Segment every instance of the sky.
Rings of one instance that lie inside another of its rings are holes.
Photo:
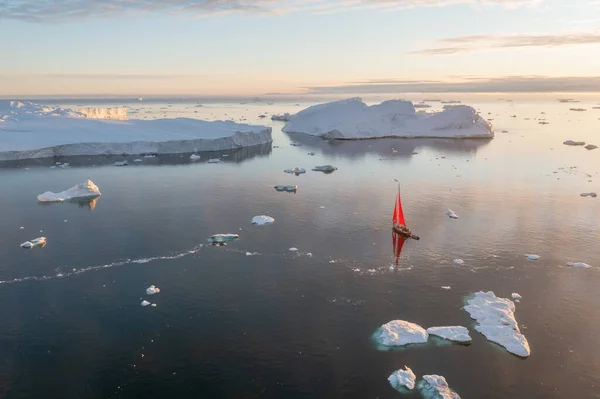
[[[269,93],[472,92],[600,92],[600,0],[204,0],[0,0],[0,36],[4,39],[0,59],[0,96],[71,95],[257,95]]]

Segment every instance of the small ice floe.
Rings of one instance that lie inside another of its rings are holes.
[[[70,163],[65,163],[63,164],[58,166],[61,168],[65,169],[70,167]]]
[[[152,295],[160,293],[160,289],[154,285],[152,285],[146,289],[146,294],[148,295]]]
[[[255,254],[251,252],[246,252],[246,254],[244,255],[249,256],[254,256]]]
[[[587,110],[584,108],[572,108],[568,109],[571,111],[582,112]]]
[[[292,168],[291,168],[284,170],[285,173],[294,174],[296,174],[297,175],[306,173],[306,170],[302,168],[296,167]]]
[[[464,261],[461,259],[454,259],[453,261],[455,264],[460,265],[464,264]]]
[[[141,303],[141,306],[144,307],[151,305],[151,303],[145,300],[144,299]]]
[[[428,341],[428,334],[426,330],[417,324],[401,320],[393,320],[381,326],[381,327],[376,333],[375,337],[378,342],[386,346],[402,346],[411,344],[424,343]]]
[[[288,249],[290,250],[289,251],[293,252],[297,252],[298,250],[298,248],[292,247]]]
[[[568,140],[563,142],[564,145],[575,146],[584,146],[586,143],[582,141],[578,141]]]
[[[589,264],[581,262],[570,262],[566,264],[570,267],[587,268],[591,268],[591,266]]]
[[[27,241],[19,245],[23,248],[27,249],[31,249],[35,247],[42,247],[46,245],[46,237],[39,237],[29,241]]]
[[[115,166],[121,167],[126,166],[128,166],[128,162],[126,160],[124,161],[118,161],[113,164]]]
[[[593,192],[588,192],[590,193],[581,193],[580,196],[585,197],[590,197],[594,198],[597,197],[597,193]]]
[[[322,165],[320,166],[316,166],[311,170],[327,173],[331,173],[338,169],[337,168],[331,165]]]
[[[441,289],[448,290],[452,289],[451,288],[451,286],[441,286]]]
[[[149,154],[148,155],[144,155],[144,158],[155,158],[156,156],[157,155]]]
[[[446,380],[443,376],[435,375],[424,375],[422,380],[420,380],[417,386],[423,397],[427,398],[436,399],[461,399],[459,395],[455,392],[451,390]]]
[[[157,307],[157,304],[156,303],[152,303],[151,306],[152,307]]]
[[[215,163],[219,163],[220,161],[220,159],[216,158],[214,159],[210,159],[206,162],[210,164]]]
[[[58,193],[46,192],[37,196],[37,200],[40,202],[60,202],[72,200],[77,200],[92,199],[100,196],[101,194],[98,187],[90,180],[87,180],[86,182],[78,184],[67,190]]]
[[[450,209],[449,208],[445,214],[450,218],[452,219],[456,219],[460,218],[458,216],[453,210]]]
[[[212,236],[207,240],[213,243],[224,243],[233,241],[239,238],[239,234],[216,234]]]
[[[190,161],[197,161],[201,159],[201,156],[200,155],[192,154],[190,157]]]
[[[291,146],[295,146],[300,147],[298,146],[303,146],[302,144],[294,142],[290,143]]]
[[[132,162],[140,163],[138,162],[143,162],[143,160],[139,158],[137,159],[136,159]]]
[[[404,368],[393,372],[388,378],[390,385],[395,389],[401,392],[404,389],[413,390],[415,387],[415,383],[416,377],[412,370],[406,366]]]
[[[298,189],[298,185],[276,185],[278,186],[274,186],[274,187],[277,191],[296,192]]]
[[[535,254],[525,254],[525,256],[528,260],[532,261],[536,261],[540,259],[540,256]]]
[[[271,120],[276,121],[290,122],[291,116],[289,113],[285,113],[281,115],[274,114],[276,115],[272,115]]]
[[[22,226],[21,225],[20,230],[23,230],[25,228]]]
[[[431,327],[426,330],[429,335],[437,336],[444,339],[455,342],[470,342],[471,340],[468,329],[462,326],[444,326],[442,327]]]
[[[276,220],[275,219],[269,216],[263,215],[259,215],[261,216],[257,216],[253,217],[252,222],[252,224],[261,225],[270,224],[274,222]]]
[[[481,291],[474,294],[474,296],[467,300],[467,304],[464,308],[476,322],[475,330],[484,335],[489,341],[494,342],[502,346],[508,351],[518,356],[525,357],[530,356],[530,348],[527,339],[520,331],[514,316],[515,306],[513,302],[508,299],[496,297],[492,291],[486,292]]]
[[[522,296],[520,294],[516,293],[512,293],[511,296],[513,300],[518,300],[522,299]]]
[[[593,150],[598,148],[598,146],[591,144],[589,144],[584,147],[584,148],[588,150]]]

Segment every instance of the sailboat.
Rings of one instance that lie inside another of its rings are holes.
[[[405,238],[411,238],[419,241],[419,237],[415,235],[407,228],[401,202],[400,189],[398,184],[398,191],[392,219],[393,227],[393,232]]]

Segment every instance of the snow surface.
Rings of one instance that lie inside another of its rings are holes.
[[[526,357],[530,355],[530,349],[526,338],[520,331],[514,316],[515,306],[513,302],[505,298],[496,297],[492,290],[487,293],[480,291],[467,301],[467,305],[464,308],[477,323],[475,329],[486,337],[490,341],[494,342],[504,347],[508,351],[514,354],[522,357]]]
[[[400,391],[404,388],[412,391],[415,387],[415,382],[416,378],[414,373],[409,367],[405,366],[405,368],[393,372],[388,378],[388,380],[393,388]]]
[[[448,209],[446,213],[447,216],[452,219],[457,219],[459,218],[457,214],[453,211],[450,209]]]
[[[20,246],[23,248],[30,249],[39,246],[45,246],[46,242],[46,237],[39,237],[29,241],[23,242]]]
[[[157,287],[153,285],[152,285],[146,289],[146,293],[147,295],[151,295],[158,294],[160,291],[161,290]]]
[[[424,375],[422,380],[418,384],[418,388],[424,398],[429,399],[460,399],[460,396],[455,392],[451,390],[446,380],[443,376],[435,375]]]
[[[86,182],[78,184],[67,190],[57,193],[47,191],[44,193],[37,196],[37,200],[40,202],[61,202],[71,200],[76,200],[98,198],[101,194],[99,189],[91,180],[87,180]]]
[[[539,255],[531,254],[525,254],[525,257],[529,260],[533,261],[541,259]]]
[[[359,97],[344,100],[312,106],[298,113],[283,127],[283,131],[289,133],[303,133],[333,139],[356,139],[390,137],[427,137],[450,138],[492,138],[493,134],[490,124],[478,115],[472,106],[461,106],[435,113],[417,113],[412,102],[400,100],[389,100],[377,105],[367,106]]]
[[[274,222],[276,220],[275,219],[269,216],[263,215],[259,215],[261,216],[257,216],[253,217],[252,222],[252,224],[261,225],[270,224]]]
[[[566,266],[572,267],[587,268],[591,268],[591,266],[589,264],[581,262],[570,262],[566,264],[568,265]]]
[[[431,327],[426,330],[429,335],[433,335],[448,340],[456,342],[470,342],[471,340],[468,329],[462,326],[444,326],[442,327]]]
[[[270,127],[239,124],[232,121],[217,121],[211,122],[187,118],[124,121],[95,119],[88,118],[82,113],[68,109],[47,107],[31,103],[0,101],[0,160],[13,160],[59,156],[141,154],[164,154],[227,150],[264,144],[272,141]]]
[[[401,320],[393,320],[381,326],[380,332],[376,338],[380,343],[386,346],[401,346],[410,344],[423,343],[427,342],[428,338],[428,334],[426,330],[417,324]]]

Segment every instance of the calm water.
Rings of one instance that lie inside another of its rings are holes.
[[[226,154],[221,164],[192,163],[178,156],[155,158],[124,168],[100,166],[121,158],[75,158],[71,169],[48,169],[54,160],[5,165],[0,171],[0,301],[3,310],[0,320],[0,396],[7,398],[218,398],[402,398],[386,381],[391,372],[408,364],[417,375],[441,373],[463,398],[600,398],[600,301],[599,198],[581,198],[579,193],[599,190],[600,151],[561,145],[566,138],[600,144],[600,110],[592,110],[593,103],[489,102],[473,103],[494,124],[497,135],[493,141],[385,140],[334,143],[280,132],[281,123],[262,122],[274,126],[274,145]],[[518,359],[474,331],[472,345],[428,345],[385,352],[376,350],[369,337],[378,326],[396,318],[425,325],[472,325],[468,314],[461,309],[465,295],[481,290],[491,290],[505,298],[518,291],[523,297],[515,315],[533,350],[529,359]],[[161,108],[178,108],[167,115],[259,122],[259,114],[297,111],[307,104],[180,104],[139,104],[139,117],[163,116]],[[401,181],[407,222],[422,240],[407,242],[395,270],[389,221],[395,196],[395,178]],[[89,178],[99,186],[103,195],[93,204],[38,205],[34,197],[43,191],[61,191]],[[331,163],[340,169],[329,175],[310,171],[298,177],[284,174],[283,169],[296,166],[307,168]],[[225,247],[206,246],[210,234],[240,233],[240,240]],[[19,249],[19,243],[43,235],[49,239],[45,248]],[[276,218],[275,225],[259,227],[250,225],[251,218],[262,213]],[[272,187],[278,184],[299,184],[297,194],[277,193]],[[590,263],[593,269],[573,269],[565,265],[573,261]],[[162,293],[148,298],[144,291],[153,283]],[[452,221],[443,214],[449,206],[461,217]],[[525,261],[525,252],[541,255],[539,262]],[[140,307],[141,300],[149,298],[157,307]],[[567,111],[573,106],[589,109],[585,112]],[[550,125],[540,125],[535,118],[546,118]]]

